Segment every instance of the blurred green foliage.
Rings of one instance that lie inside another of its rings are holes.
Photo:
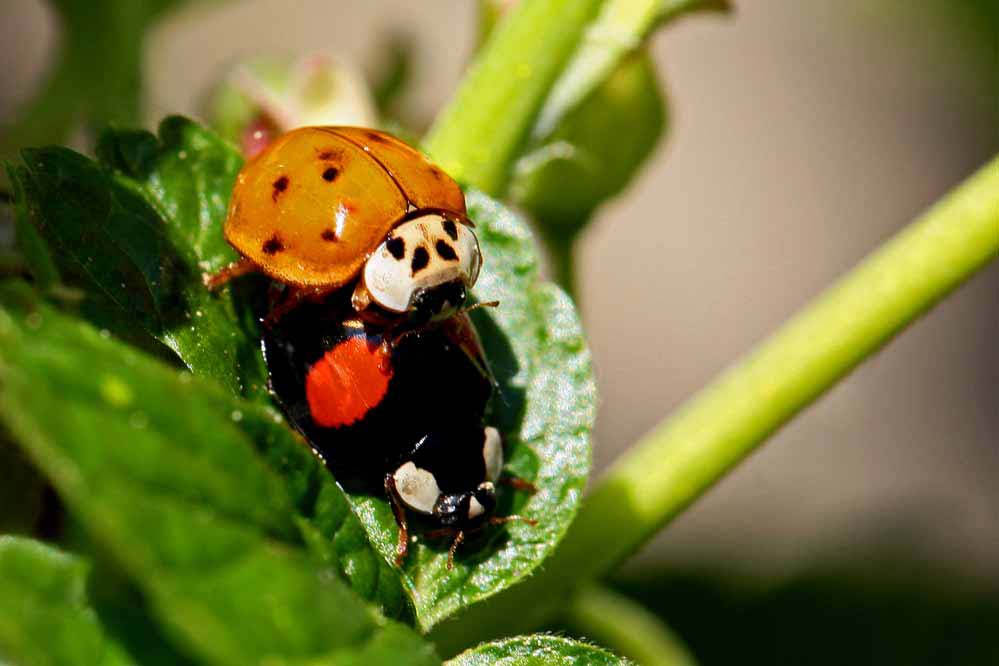
[[[0,582],[7,587],[0,595],[0,659],[8,658],[20,663],[42,666],[76,663],[97,666],[123,666],[133,663],[119,645],[105,633],[87,600],[86,583],[88,568],[85,561],[33,540],[0,535]]]
[[[48,0],[58,19],[60,39],[56,57],[39,93],[18,111],[12,124],[0,128],[0,156],[10,156],[17,147],[44,145],[65,142],[78,128],[93,133],[110,123],[137,125],[141,120],[143,49],[147,32],[162,16],[191,0]]]
[[[660,615],[686,641],[702,666],[794,664],[804,666],[887,666],[985,666],[999,663],[999,589],[992,583],[912,561],[905,553],[890,551],[856,561],[813,567],[778,581],[736,576],[719,569],[649,569],[620,580],[616,587]]]

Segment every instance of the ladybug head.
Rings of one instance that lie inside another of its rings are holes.
[[[463,529],[479,525],[486,521],[494,511],[497,503],[494,483],[486,481],[480,484],[472,491],[449,494],[441,494],[434,506],[432,514],[443,526]]]
[[[364,266],[358,288],[365,290],[370,301],[390,313],[406,316],[416,323],[445,319],[453,315],[464,305],[469,291],[476,281],[481,263],[479,245],[474,233],[467,225],[436,213],[429,213],[403,223],[394,229],[368,259]]]

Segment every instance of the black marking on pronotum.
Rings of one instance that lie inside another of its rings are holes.
[[[327,181],[327,182],[331,182],[335,180],[339,172],[335,167],[329,167],[325,169],[322,175],[323,179]]]
[[[438,239],[435,245],[436,252],[441,258],[447,261],[456,261],[458,258],[454,249],[443,240]]]
[[[414,252],[411,265],[412,274],[414,275],[424,269],[429,263],[429,253],[423,246],[419,246]]]
[[[321,237],[324,241],[331,242],[335,242],[339,240],[339,239],[334,229],[328,228],[322,232]]]
[[[273,182],[272,200],[276,201],[280,194],[286,190],[289,184],[289,178],[286,176],[282,176]]]
[[[444,230],[451,239],[456,241],[458,236],[457,228],[455,223],[453,220],[445,218],[442,222],[442,226]]]
[[[389,251],[396,260],[402,260],[405,255],[405,242],[403,238],[399,237],[394,237],[386,240],[386,246]]]
[[[282,251],[286,248],[276,233],[270,238],[262,244],[262,250],[265,254],[272,255]]]

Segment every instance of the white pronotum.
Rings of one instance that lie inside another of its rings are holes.
[[[467,289],[475,284],[481,264],[481,258],[477,238],[469,227],[437,214],[428,214],[404,223],[392,231],[366,262],[363,272],[364,284],[373,301],[388,311],[400,313],[406,312],[417,294],[423,290],[458,279],[462,279]]]

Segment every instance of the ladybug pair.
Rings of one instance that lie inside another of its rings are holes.
[[[465,303],[481,267],[481,252],[458,184],[414,149],[386,133],[354,127],[308,127],[286,133],[246,164],[237,177],[224,230],[226,239],[243,257],[205,280],[213,290],[238,276],[257,271],[286,286],[265,320],[263,346],[273,393],[286,414],[347,488],[383,487],[392,504],[399,527],[396,562],[401,565],[409,545],[406,509],[425,517],[438,526],[434,533],[453,536],[447,567],[467,534],[484,526],[515,520],[534,521],[517,516],[495,517],[497,482],[530,489],[524,481],[502,478],[503,446],[497,429],[483,425],[484,411],[495,384]]]

